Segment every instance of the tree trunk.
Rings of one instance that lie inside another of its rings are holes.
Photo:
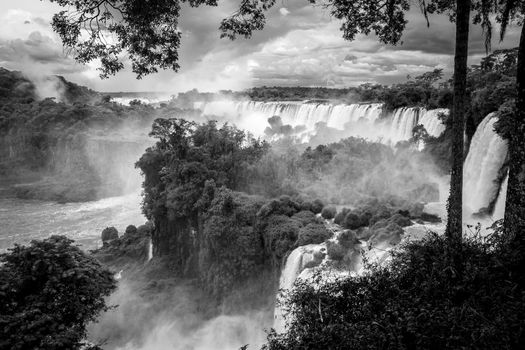
[[[505,209],[504,223],[506,233],[517,242],[525,255],[525,222],[525,25],[522,28],[519,48],[517,70],[517,90],[516,109],[512,116],[509,140],[509,175]]]
[[[466,109],[466,89],[468,45],[470,14],[470,0],[456,0],[456,36],[454,66],[454,87],[452,117],[452,164],[450,192],[447,206],[448,216],[446,231],[446,236],[451,240],[458,242],[461,240],[462,232],[462,196],[463,174],[464,134],[464,117]]]

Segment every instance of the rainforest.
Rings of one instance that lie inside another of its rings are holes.
[[[517,47],[494,49],[470,60],[463,73],[456,64],[452,75],[442,65],[386,83],[372,80],[352,85],[283,84],[201,90],[189,85],[178,93],[98,91],[62,76],[0,67],[0,349],[182,350],[235,349],[520,349],[525,343],[525,282],[522,268],[525,255],[523,189],[525,131],[522,116],[525,43]],[[65,45],[74,49],[76,63],[99,62],[101,78],[108,78],[129,65],[138,78],[157,73],[157,68],[177,70],[179,39],[172,24],[179,18],[179,1],[160,1],[145,9],[137,0],[76,3],[51,0],[55,5],[75,7],[77,12],[59,12],[52,18],[52,29]],[[403,1],[388,2],[391,12],[362,3],[328,1],[331,16],[343,22],[342,35],[347,42],[372,30],[382,44],[397,44],[406,24],[401,18],[410,6]],[[275,4],[256,1],[242,3],[238,12],[222,21],[218,30],[225,38],[250,37],[265,26],[264,14]],[[488,13],[500,11],[499,26],[506,26],[522,8],[504,2],[467,2],[475,24],[487,29]],[[424,16],[451,14],[460,34],[464,1],[420,3]],[[117,38],[104,43],[103,34],[115,33]],[[82,29],[92,33],[90,39],[78,34]],[[122,52],[130,55],[121,66]],[[190,6],[214,5],[197,1]]]

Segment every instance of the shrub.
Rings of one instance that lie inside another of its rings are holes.
[[[322,220],[316,217],[316,216],[313,212],[309,211],[305,211],[303,210],[293,215],[291,218],[297,221],[302,225],[300,226],[305,226],[312,223],[318,224],[322,224]]]
[[[363,221],[361,217],[357,214],[353,212],[349,212],[345,217],[343,224],[345,228],[354,230],[366,225],[363,225]]]
[[[87,334],[86,327],[89,322],[94,320],[99,313],[107,309],[105,299],[116,287],[116,283],[111,272],[106,269],[94,258],[88,255],[72,244],[73,241],[63,236],[51,236],[50,238],[40,241],[33,240],[29,246],[16,245],[7,252],[0,255],[0,325],[0,349],[80,349]]]
[[[344,247],[348,249],[359,243],[359,240],[358,240],[355,232],[351,230],[345,230],[339,234],[338,241],[339,244]]]
[[[400,214],[395,214],[389,218],[388,221],[392,222],[400,226],[401,227],[405,227],[410,226],[413,224],[411,220],[407,217]]]
[[[338,212],[334,218],[334,223],[335,223],[339,225],[343,225],[344,220],[350,209],[347,208],[343,208],[339,213]]]
[[[300,225],[297,221],[293,220],[286,216],[282,215],[276,215],[269,218],[267,227],[264,231],[264,235],[265,247],[274,258],[281,259],[285,256],[287,252],[293,248],[298,237]]]
[[[322,217],[327,220],[332,219],[336,216],[337,212],[337,209],[334,207],[324,207],[321,213]]]
[[[130,226],[127,226],[125,230],[125,234],[134,234],[138,232],[138,231],[137,227],[133,225],[128,225]]]
[[[102,231],[101,238],[104,243],[111,240],[117,239],[119,238],[117,229],[114,227],[107,227]]]
[[[319,199],[317,199],[313,201],[311,210],[314,214],[318,214],[321,213],[324,206],[323,202]]]
[[[153,230],[153,224],[149,221],[142,225],[141,225],[137,228],[137,232],[142,236],[151,234],[151,233]]]
[[[392,262],[384,267],[370,266],[369,272],[361,276],[313,284],[299,280],[284,302],[290,312],[288,316],[289,326],[284,334],[270,333],[264,350],[299,349],[486,349],[520,349],[525,339],[525,316],[524,279],[519,261],[511,252],[514,248],[505,243],[505,239],[493,234],[488,241],[478,238],[467,238],[453,254],[457,257],[455,268],[451,267],[450,250],[446,238],[431,234],[422,241],[408,243],[400,250],[392,252]]]
[[[337,261],[342,261],[346,254],[346,249],[340,245],[335,242],[331,241],[327,241],[327,254],[330,259]]]
[[[309,244],[319,244],[325,241],[331,237],[331,233],[327,230],[323,224],[310,223],[299,230],[299,234],[298,239],[296,245],[301,246]]]

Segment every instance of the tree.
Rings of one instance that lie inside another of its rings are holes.
[[[101,78],[106,78],[123,69],[122,54],[126,51],[134,73],[140,78],[148,74],[158,72],[157,68],[179,70],[178,51],[182,35],[178,27],[178,22],[182,3],[188,3],[191,7],[208,6],[217,6],[217,0],[157,0],[153,1],[133,0],[48,0],[68,9],[54,15],[52,25],[64,44],[79,62],[86,63],[99,59],[101,64]],[[344,21],[341,27],[344,39],[353,40],[358,33],[368,34],[373,31],[381,42],[395,44],[399,42],[406,23],[404,13],[409,10],[410,4],[409,0],[360,0],[356,1],[328,0],[324,5],[334,17]],[[275,5],[276,0],[243,0],[237,11],[229,17],[224,19],[220,25],[221,37],[234,39],[238,36],[250,38],[254,31],[263,29],[266,21],[265,13]],[[317,0],[308,0],[313,4]]]
[[[448,240],[436,234],[430,234],[424,240],[407,243],[404,249],[393,253],[390,264],[382,267],[375,265],[369,266],[368,273],[352,278],[327,277],[316,273],[308,279],[298,279],[293,289],[286,294],[281,307],[287,313],[287,331],[281,334],[271,331],[263,350],[310,349],[378,349],[391,350],[424,349],[520,349],[525,338],[523,313],[525,309],[525,303],[523,297],[523,274],[513,269],[514,263],[509,255],[502,236],[495,236],[491,244],[478,237],[466,237],[461,244],[464,258],[468,263],[459,281],[451,281],[447,256]],[[327,249],[330,257],[340,259],[344,253],[330,240]],[[349,235],[351,241],[356,237]]]
[[[116,288],[116,283],[111,272],[103,268],[95,258],[89,256],[77,247],[72,245],[73,241],[63,236],[53,236],[41,241],[35,240],[28,246],[15,245],[9,252],[0,255],[0,319],[0,349],[20,350],[27,349],[46,349],[55,350],[80,349],[83,345],[87,323],[94,320],[97,315],[108,308],[104,299]]]
[[[519,19],[518,23],[522,26],[518,54],[517,72],[516,75],[517,93],[514,110],[507,119],[505,129],[507,131],[504,136],[508,141],[509,149],[509,173],[504,220],[506,233],[510,236],[514,238],[522,252],[525,251],[525,133],[525,27],[522,19],[518,16],[525,13],[525,4],[523,1],[511,0],[498,0],[500,6],[498,19],[501,23],[501,39],[504,38],[508,24],[514,19]]]
[[[471,4],[470,0],[456,0],[456,35],[454,64],[453,91],[452,130],[452,166],[450,192],[447,207],[447,217],[446,236],[455,241],[461,240],[462,232],[462,201],[464,138],[464,116],[466,109],[466,91],[467,69],[468,47],[470,8]]]

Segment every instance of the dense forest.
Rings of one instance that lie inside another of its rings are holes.
[[[191,90],[155,107],[135,101],[126,106],[112,102],[111,98],[56,78],[65,91],[61,100],[39,98],[34,85],[20,73],[2,70],[2,101],[0,135],[2,141],[1,174],[4,179],[37,181],[28,186],[15,186],[17,196],[65,201],[83,201],[110,195],[118,191],[119,182],[102,179],[86,157],[85,147],[93,137],[123,141],[133,129],[149,129],[155,143],[148,147],[136,164],[143,174],[143,211],[150,224],[140,228],[129,227],[121,237],[112,227],[101,233],[105,245],[93,255],[115,271],[133,266],[141,280],[157,279],[158,270],[144,278],[140,265],[147,259],[147,242],[151,239],[155,266],[170,283],[147,289],[146,295],[157,295],[161,304],[175,283],[183,283],[208,305],[207,318],[221,313],[273,308],[284,264],[295,248],[322,244],[326,249],[316,252],[307,266],[343,272],[357,268],[363,244],[370,250],[388,250],[405,241],[405,228],[423,223],[439,222],[443,219],[423,211],[424,204],[439,201],[439,187],[434,175],[450,172],[451,117],[441,115],[446,130],[438,137],[429,136],[421,125],[413,129],[413,138],[392,146],[355,137],[319,144],[315,137],[303,142],[290,136],[291,125],[284,125],[277,115],[269,119],[266,134],[271,141],[256,138],[232,125],[220,123],[194,109],[195,103],[220,99],[307,100],[311,103],[383,103],[385,113],[401,107],[451,108],[451,81],[444,81],[439,69],[391,86],[368,85],[346,89],[288,88],[256,88],[241,92],[201,93]],[[490,239],[470,238],[464,242],[465,270],[454,285],[446,271],[445,238],[436,235],[404,246],[404,250],[394,253],[393,264],[385,268],[371,264],[363,277],[325,284],[319,274],[320,288],[299,280],[297,288],[284,299],[284,308],[290,313],[288,333],[269,333],[267,349],[310,348],[337,343],[344,347],[361,347],[365,338],[372,349],[390,343],[392,348],[466,346],[470,344],[518,344],[522,336],[517,329],[523,320],[512,318],[524,311],[519,297],[521,281],[515,274],[518,260],[498,225]],[[516,49],[493,52],[468,71],[468,92],[467,135],[471,138],[481,120],[490,112],[499,112],[498,132],[505,136],[509,108],[515,87]],[[473,343],[464,343],[465,337],[441,323],[445,319],[463,327],[462,335],[483,324]],[[86,333],[84,323],[69,343],[80,344]],[[484,298],[492,298],[505,308],[488,308]],[[113,287],[107,283],[92,295],[108,294]],[[468,305],[473,318],[461,317],[463,305]],[[399,315],[393,329],[387,319]],[[330,129],[317,129],[317,140]],[[44,244],[69,245],[55,239]],[[101,303],[89,315],[104,309]],[[377,299],[390,301],[379,305],[373,302]],[[501,288],[490,289],[483,281]],[[484,322],[495,317],[498,323]],[[365,295],[356,301],[353,295]]]

